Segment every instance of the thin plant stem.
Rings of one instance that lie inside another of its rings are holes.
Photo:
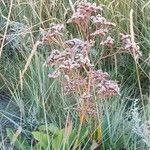
[[[9,24],[10,20],[11,13],[13,5],[13,0],[11,0],[10,3],[9,13],[8,14],[6,26],[4,34],[1,45],[0,50],[0,59],[2,54],[3,49],[6,36]]]
[[[86,113],[84,109],[83,109],[81,113],[80,120],[79,128],[78,129],[77,138],[74,145],[72,150],[76,150],[77,148],[80,135],[80,132],[82,128],[83,123],[85,116]]]
[[[142,90],[141,85],[139,73],[138,65],[136,64],[138,64],[137,61],[138,61],[135,56],[135,52],[133,52],[133,56],[134,58],[136,71],[138,83],[139,88],[140,92],[140,96],[142,101],[142,107],[144,108],[144,102]],[[133,21],[133,9],[131,9],[130,14],[130,31],[132,44],[134,44],[135,43],[134,36]],[[145,118],[146,116],[146,114],[145,109],[143,109],[144,113]]]

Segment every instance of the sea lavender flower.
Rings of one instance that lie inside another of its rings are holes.
[[[96,36],[100,36],[101,37],[105,36],[108,32],[108,30],[106,29],[99,29],[90,34],[91,37]]]
[[[57,42],[59,40],[59,36],[63,36],[64,29],[64,25],[62,24],[51,24],[49,29],[48,32],[46,32],[43,36],[42,41],[46,43]]]
[[[66,82],[64,84],[64,91],[67,93],[69,93],[74,92],[79,90],[77,89],[82,89],[86,83],[86,81],[87,80],[78,78],[74,78],[72,79],[68,77],[70,76],[64,75],[67,76]]]
[[[130,52],[133,56],[134,54],[134,56],[136,60],[140,57],[142,56],[142,54],[139,47],[136,43],[131,41],[131,36],[129,35],[123,34],[125,33],[120,33],[120,40],[122,45],[122,49],[128,51],[126,52]]]
[[[109,75],[107,72],[103,72],[102,70],[96,70],[98,71],[93,71],[93,79],[96,81],[102,81],[108,79]]]
[[[93,46],[94,42],[95,41],[89,40],[91,41],[85,41],[84,44],[82,51],[83,55],[86,57],[87,57],[90,51],[92,46]]]
[[[76,62],[77,61],[73,61],[70,59],[63,61],[62,64],[59,65],[59,69],[71,71],[73,69],[78,69],[80,66],[81,65]]]
[[[84,33],[87,31],[88,25],[88,19],[85,15],[81,14],[78,12],[76,12],[76,13],[72,15],[71,19],[68,20],[68,23],[72,23],[77,24]]]
[[[107,48],[112,48],[114,39],[112,38],[110,37],[112,36],[108,36],[105,41],[103,41],[99,44],[102,45],[109,47]]]
[[[101,25],[105,23],[107,21],[106,18],[102,17],[99,13],[97,16],[91,16],[91,18],[92,22],[96,25]]]
[[[119,94],[119,92],[120,90],[118,85],[117,82],[109,80],[102,80],[96,87],[97,92],[100,96],[101,97],[109,97],[113,96],[117,94]]]
[[[45,63],[47,65],[51,65],[52,66],[60,63],[65,60],[65,55],[64,57],[63,53],[56,49],[57,50],[53,50],[51,54],[47,59]]]
[[[102,11],[102,7],[96,5],[96,3],[92,3],[88,2],[85,0],[81,2],[80,2],[77,9],[77,12],[81,12],[79,13],[84,14],[89,17],[92,15],[90,14],[96,13],[98,11]]]
[[[92,116],[97,114],[95,107],[92,101],[93,97],[93,95],[88,94],[84,93],[80,96],[80,100],[83,101],[84,101],[84,106],[82,107],[77,108],[78,113],[79,112],[82,112],[83,111]]]
[[[71,49],[80,48],[80,49],[83,48],[84,44],[84,41],[83,41],[79,39],[75,38],[70,40],[65,41],[65,46],[71,48]]]
[[[99,36],[100,38],[103,37],[101,38],[105,37],[109,32],[111,30],[109,29],[116,26],[115,23],[110,22],[105,19],[105,18],[100,15],[96,15],[98,16],[91,16],[91,19],[93,23],[96,27],[96,30],[90,34],[91,39],[92,38],[96,36]],[[109,47],[111,47],[113,43],[113,41],[110,37],[109,35],[106,40],[107,41],[102,41],[101,44],[103,44]]]
[[[95,24],[97,29],[101,29],[100,28],[104,29],[108,29],[112,27],[116,27],[116,24],[112,22],[105,20],[107,19],[98,14],[97,16],[91,16],[91,19],[94,24]]]
[[[66,94],[71,93],[77,92],[79,94],[80,98],[83,102],[83,108],[89,114],[96,114],[95,107],[92,101],[94,96],[92,96],[94,92],[98,94],[96,95],[101,98],[113,96],[119,93],[119,87],[117,82],[109,80],[109,74],[100,70],[94,70],[94,66],[91,62],[90,57],[90,53],[95,41],[93,37],[99,36],[106,40],[101,42],[101,45],[106,45],[104,46],[112,47],[113,43],[113,39],[109,36],[106,37],[107,34],[109,34],[109,29],[116,25],[113,23],[108,21],[103,17],[99,15],[96,16],[96,13],[103,8],[96,6],[96,3],[89,3],[86,1],[82,1],[77,8],[76,12],[72,16],[68,21],[77,24],[81,30],[83,34],[83,40],[75,38],[70,40],[65,41],[63,37],[63,33],[64,27],[60,25],[51,26],[51,27],[46,36],[46,40],[50,42],[55,42],[60,45],[63,44],[61,50],[53,50],[51,54],[47,59],[46,64],[51,66],[56,70],[48,75],[50,77],[55,79],[61,76],[63,78],[62,83],[64,90]],[[90,27],[91,19],[97,28],[94,32]],[[61,38],[61,42],[59,43],[59,38]]]
[[[87,31],[88,27],[89,19],[92,14],[97,12],[98,11],[103,9],[99,6],[96,6],[96,3],[93,3],[93,4],[86,1],[81,1],[83,2],[80,2],[78,6],[76,11],[68,21],[69,23],[73,23],[77,24],[84,33]]]

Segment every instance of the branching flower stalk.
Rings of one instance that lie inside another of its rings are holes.
[[[119,93],[119,87],[116,81],[109,80],[109,74],[100,70],[95,70],[94,66],[91,62],[89,55],[95,42],[95,38],[100,38],[100,45],[104,46],[111,49],[113,48],[114,40],[110,34],[110,30],[116,26],[116,24],[107,20],[98,13],[103,10],[101,6],[98,6],[94,3],[90,3],[86,1],[81,1],[77,7],[77,8],[72,16],[67,22],[78,26],[83,35],[83,39],[78,39],[76,38],[68,40],[65,40],[64,34],[65,28],[64,30],[64,25],[60,24],[52,24],[48,32],[45,32],[42,39],[43,43],[53,44],[57,44],[61,49],[56,49],[51,52],[50,56],[46,60],[45,64],[54,68],[54,72],[50,73],[49,76],[50,78],[59,79],[61,76],[61,83],[63,86],[66,94],[73,93],[77,93],[80,98],[81,107],[76,109],[80,112],[80,123],[76,142],[73,149],[76,149],[78,145],[78,141],[80,133],[81,128],[86,114],[94,115],[96,112],[93,102],[94,97],[94,93],[96,93],[97,98],[104,98],[114,96]],[[136,53],[137,58],[141,55],[138,47],[135,42],[133,46],[129,35],[121,34],[122,50],[125,52],[130,52],[131,54]],[[91,24],[95,26],[94,28],[91,28]]]

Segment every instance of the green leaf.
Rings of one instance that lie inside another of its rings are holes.
[[[86,127],[82,127],[81,131],[80,132],[79,143],[81,143],[88,135],[88,129]]]
[[[51,123],[52,124],[49,124],[47,128],[48,130],[49,131],[54,134],[58,132],[59,132],[59,128],[55,125]],[[39,127],[39,130],[42,131],[46,131],[46,127],[47,126],[43,125]]]
[[[43,146],[42,148],[39,142],[34,146],[33,150],[43,150]]]
[[[40,146],[44,148],[46,150],[48,146],[48,135],[44,133],[36,131],[34,132],[32,132],[32,134],[37,141],[39,142]]]
[[[54,135],[52,142],[52,146],[53,150],[57,150],[61,149],[63,138],[64,130],[62,129],[63,130],[59,130],[59,132],[56,132],[58,133]]]
[[[69,150],[75,141],[77,136],[77,130],[75,129],[73,129],[69,137],[68,141],[68,145],[69,149],[68,147]]]
[[[98,126],[95,130],[92,135],[92,140],[95,141],[100,141],[98,142],[102,141],[102,130],[101,126]]]

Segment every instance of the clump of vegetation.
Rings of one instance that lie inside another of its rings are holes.
[[[13,125],[9,126],[6,125],[1,128],[0,148],[5,149],[40,149],[44,150],[49,149],[57,150],[61,149],[65,150],[72,149],[93,149],[115,149],[119,150],[126,149],[149,149],[149,105],[147,92],[148,72],[148,53],[145,48],[149,45],[146,33],[146,28],[148,23],[144,18],[143,14],[147,14],[149,2],[143,1],[128,2],[128,5],[124,2],[120,0],[116,6],[113,1],[101,1],[102,4],[106,3],[109,9],[105,9],[105,5],[99,5],[85,0],[76,2],[68,1],[70,5],[63,0],[55,1],[43,1],[29,2],[28,0],[15,2],[12,0],[5,2],[2,0],[0,8],[2,15],[1,17],[2,25],[0,37],[1,47],[0,52],[1,56],[0,69],[0,90],[4,91],[9,94],[9,99],[13,100],[17,109],[18,107],[18,114],[12,114],[8,111],[9,105],[4,110],[0,110],[0,119],[5,122],[8,120]],[[135,18],[133,18],[133,9],[134,9]],[[46,61],[47,53],[50,53]],[[9,55],[10,52],[16,55]],[[142,18],[138,18],[139,14]],[[139,29],[141,32],[139,36]],[[134,41],[141,41],[137,43]]]

